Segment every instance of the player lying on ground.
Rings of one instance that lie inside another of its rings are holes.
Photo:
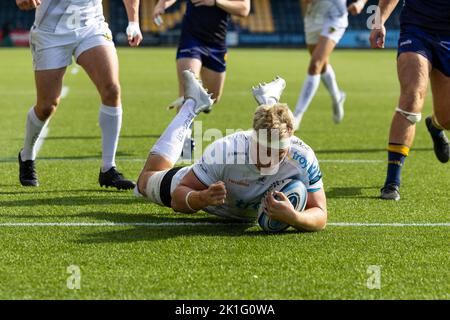
[[[101,98],[99,121],[102,132],[102,159],[103,163],[99,175],[99,182],[101,186],[111,186],[120,189],[132,189],[136,185],[132,181],[125,179],[121,173],[116,170],[115,158],[122,121],[122,108],[119,75],[118,59],[110,31],[104,17],[101,0],[80,1],[74,0],[16,0],[18,7],[24,10],[29,10],[37,8],[35,20],[30,32],[30,44],[32,52],[37,94],[36,104],[29,111],[27,117],[25,139],[23,148],[19,153],[20,181],[23,186],[39,186],[35,167],[36,151],[36,143],[59,104],[63,80],[66,69],[72,62],[73,54],[77,63],[83,67],[97,88]],[[127,31],[129,44],[133,47],[138,46],[142,39],[139,27],[139,0],[124,0],[129,20]]]
[[[302,118],[318,89],[321,79],[331,96],[333,109],[333,119],[335,123],[340,123],[344,116],[344,104],[346,97],[345,93],[339,89],[334,71],[329,61],[329,59],[334,49],[344,34],[348,25],[348,15],[347,11],[354,15],[360,14],[368,0],[360,0],[353,2],[347,9],[346,0],[337,0],[333,1],[323,0],[302,0],[302,10],[304,17],[305,32],[307,48],[311,55],[311,59],[308,69],[308,75],[304,83],[294,112],[295,120],[294,126],[295,130],[299,129]]]
[[[399,103],[392,121],[389,139],[388,154],[388,166],[387,175],[384,186],[381,190],[381,198],[388,200],[400,200],[401,169],[413,143],[417,123],[421,120],[423,107],[427,91],[428,84],[430,80],[433,97],[433,115],[426,118],[426,125],[434,143],[434,151],[439,161],[443,163],[448,162],[450,157],[449,142],[443,130],[450,130],[450,0],[405,0],[400,19],[401,26],[398,50],[397,67],[401,90]],[[395,0],[381,0],[379,4],[381,16],[381,25],[375,26],[370,37],[372,48],[383,48],[386,35],[384,24],[391,14],[399,1]]]
[[[243,17],[248,16],[250,9],[250,0],[188,0],[186,12],[183,18],[181,30],[182,29],[176,56],[178,80],[179,87],[178,98],[170,104],[169,108],[174,108],[179,109],[184,101],[184,89],[182,72],[185,70],[193,70],[197,77],[201,78],[205,87],[211,92],[216,104],[221,98],[226,77],[227,55],[226,35],[231,15]],[[162,21],[161,15],[171,6],[176,3],[176,0],[159,0],[154,9],[153,18],[156,21]],[[186,144],[183,150],[183,159],[190,159],[194,146],[194,142],[191,137],[191,131],[189,130],[186,137]]]
[[[308,192],[306,210],[300,213],[295,211],[290,201],[280,192],[268,195],[266,204],[270,218],[286,223],[299,230],[314,231],[323,230],[327,220],[326,197],[323,189],[322,176],[315,154],[310,147],[293,135],[293,117],[287,105],[277,103],[284,87],[284,80],[279,78],[268,84],[260,86],[254,89],[255,98],[264,104],[258,107],[254,115],[253,130],[239,132],[215,141],[205,151],[201,160],[192,166],[174,168],[174,164],[180,155],[186,131],[199,113],[212,106],[213,102],[191,71],[183,72],[185,91],[185,101],[181,109],[153,147],[138,180],[137,192],[158,204],[173,208],[176,212],[191,213],[202,210],[212,214],[239,220],[255,220],[263,194],[276,182],[284,179],[293,178],[303,182]]]

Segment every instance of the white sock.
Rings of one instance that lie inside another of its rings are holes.
[[[303,85],[302,90],[295,109],[294,116],[298,117],[304,114],[312,100],[318,89],[320,82],[320,75],[308,75],[308,76]]]
[[[186,136],[190,130],[190,127],[196,115],[194,111],[195,101],[191,99],[187,99],[184,103],[180,110],[152,148],[151,153],[153,154],[157,154],[165,158],[173,164],[175,164],[179,157],[180,157]]]
[[[277,100],[276,99],[272,97],[268,97],[266,103],[268,106],[272,106],[276,104],[277,102]]]
[[[21,152],[21,157],[23,161],[31,160],[35,160],[37,151],[35,147],[41,133],[44,127],[48,124],[48,120],[46,121],[41,121],[37,116],[33,106],[29,111],[27,115],[26,126],[26,130],[23,149]]]
[[[121,127],[122,121],[122,106],[113,107],[109,106],[101,105],[99,115],[99,124],[101,128],[102,132],[102,172],[105,172],[112,168],[116,166],[115,161],[115,156],[117,149]]]
[[[329,63],[327,66],[326,72],[324,72],[321,76],[322,81],[329,92],[332,98],[334,103],[338,103],[341,97],[341,93],[338,86],[336,79],[335,73],[331,65]]]

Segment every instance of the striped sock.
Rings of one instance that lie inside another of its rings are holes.
[[[409,153],[409,147],[402,145],[390,143],[388,147],[388,164],[387,175],[385,185],[386,186],[390,184],[394,184],[400,187],[401,179],[401,171],[405,160]]]

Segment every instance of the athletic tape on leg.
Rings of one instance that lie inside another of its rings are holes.
[[[404,116],[407,120],[413,124],[415,124],[421,121],[422,117],[422,113],[414,113],[405,111],[401,109],[399,108],[401,107],[397,107],[396,110],[396,112],[398,112]]]

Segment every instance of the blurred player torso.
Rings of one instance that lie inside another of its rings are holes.
[[[101,0],[43,0],[41,4],[36,11],[35,26],[41,30],[46,32],[57,33],[65,33],[80,29],[96,24],[104,22],[103,9]]]
[[[225,47],[226,35],[230,18],[228,13],[216,6],[212,7],[204,6],[195,7],[190,1],[187,1],[187,8],[182,25],[182,35],[190,35],[207,44],[220,47]]]
[[[305,13],[305,18],[312,20],[316,23],[323,23],[324,20],[330,20],[341,19],[348,16],[347,11],[346,0],[312,0],[312,2],[308,5],[306,15]]]
[[[418,26],[430,32],[450,36],[450,0],[404,0],[404,6],[401,15],[401,25],[404,26],[411,25]]]

